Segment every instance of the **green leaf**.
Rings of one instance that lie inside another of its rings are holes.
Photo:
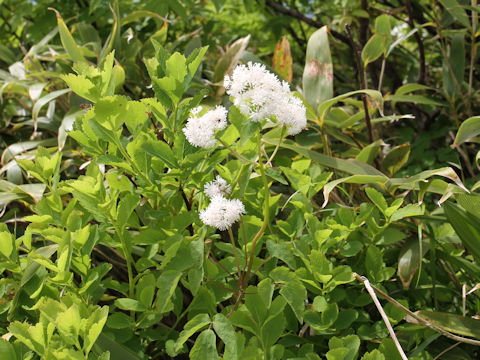
[[[74,62],[82,62],[86,63],[86,60],[83,55],[80,49],[76,43],[68,28],[65,23],[59,12],[55,9],[49,8],[51,10],[55,11],[57,19],[58,28],[60,35],[61,42],[68,54]]]
[[[157,284],[158,290],[156,303],[157,305],[156,309],[161,313],[163,313],[170,310],[170,300],[176,288],[182,274],[180,271],[168,270],[163,272],[157,280]]]
[[[61,75],[61,79],[65,81],[71,90],[80,96],[94,103],[98,101],[100,97],[100,89],[91,81],[82,75],[66,74],[68,75]]]
[[[271,348],[280,337],[285,329],[286,323],[284,315],[283,310],[286,304],[285,300],[281,297],[277,297],[272,303],[271,312],[270,310],[269,315],[263,324],[260,332],[262,341],[264,345],[267,349]]]
[[[187,21],[188,17],[185,7],[177,0],[169,0],[167,1],[170,9],[171,9],[185,21]]]
[[[288,303],[294,312],[299,322],[303,322],[303,313],[305,306],[305,302],[304,302],[307,297],[307,293],[305,288],[301,281],[298,279],[297,275],[289,270],[285,267],[278,267],[270,273],[270,277],[276,282],[285,285],[280,288],[280,293],[285,299]]]
[[[245,297],[245,305],[250,313],[250,317],[253,319],[256,324],[262,324],[267,316],[268,308],[267,306],[258,292],[256,287],[252,286],[249,286],[246,292],[248,293]]]
[[[136,297],[146,308],[150,308],[155,294],[155,278],[154,274],[150,273],[142,277],[137,283],[135,291],[136,291]]]
[[[206,314],[199,314],[186,323],[183,329],[180,333],[178,338],[175,344],[175,351],[178,352],[182,347],[185,342],[194,334],[210,324],[210,317]]]
[[[116,95],[114,96],[108,96],[104,97],[97,102],[94,107],[93,110],[95,117],[96,122],[108,129],[114,131],[119,129],[126,120],[128,114],[127,109],[127,103],[128,99],[123,96]]]
[[[0,253],[6,257],[7,258],[9,258],[14,248],[15,244],[12,233],[6,231],[2,231],[1,233],[0,231]]]
[[[201,360],[210,359],[215,360],[219,359],[216,347],[216,338],[215,334],[211,329],[207,329],[200,334],[196,340],[194,345],[191,350],[189,354],[191,360]]]
[[[78,342],[78,336],[80,328],[81,323],[81,319],[78,307],[75,303],[65,311],[57,314],[56,321],[56,325],[59,332],[69,344],[73,345]]]
[[[151,155],[156,157],[163,161],[169,168],[178,168],[179,166],[171,148],[164,142],[160,141],[156,141],[149,139],[148,141],[142,144],[142,149]]]
[[[292,246],[283,241],[274,242],[273,240],[269,239],[267,242],[267,249],[270,255],[279,259],[286,263],[291,269],[296,270],[296,263],[294,255],[293,256],[294,249]]]
[[[377,175],[354,175],[348,177],[335,180],[328,183],[324,186],[323,191],[324,201],[321,207],[325,207],[328,203],[329,199],[329,195],[333,189],[337,186],[342,183],[368,184],[384,184],[388,181],[388,177]]]
[[[226,359],[237,360],[238,356],[237,342],[234,328],[229,319],[222,314],[216,314],[213,319],[213,328],[219,337],[221,338],[225,345],[224,358]]]
[[[83,348],[85,353],[88,354],[99,337],[105,324],[106,323],[109,311],[109,306],[104,306],[101,308],[97,308],[89,317],[86,323],[87,324],[86,329],[83,329],[86,334],[84,337],[84,341]]]
[[[3,360],[17,360],[17,356],[13,344],[10,343],[2,338],[0,338],[0,358]]]
[[[144,305],[138,301],[134,299],[126,298],[122,298],[115,300],[115,305],[119,308],[123,310],[136,311],[145,311],[146,309]]]
[[[443,5],[447,12],[448,12],[465,27],[470,28],[470,23],[469,18],[466,12],[464,6],[460,5],[457,0],[440,0],[440,3]]]
[[[410,153],[410,143],[405,143],[395,147],[390,150],[386,155],[382,162],[382,167],[391,177],[402,168],[408,161]]]
[[[420,90],[437,90],[435,89],[425,85],[414,83],[409,83],[399,87],[395,92],[395,95],[403,95],[412,92]]]
[[[448,220],[460,238],[465,247],[474,257],[478,261],[480,261],[480,224],[478,220],[469,215],[459,207],[447,200],[443,205],[444,212]]]
[[[465,142],[467,142],[480,134],[480,116],[475,116],[469,118],[461,123],[456,136],[454,143],[451,147],[455,147]]]
[[[378,350],[376,349],[372,351],[367,353],[363,356],[361,360],[385,360],[385,356]]]
[[[381,252],[376,246],[370,245],[367,249],[366,253],[365,262],[365,266],[367,274],[367,277],[371,279],[376,282],[379,282],[383,280],[381,277],[381,272],[384,266],[383,260],[383,256]]]
[[[370,63],[378,59],[381,55],[386,53],[388,49],[387,41],[385,36],[378,34],[374,34],[368,41],[362,51],[361,56],[363,62],[364,68]]]
[[[53,100],[60,96],[65,94],[71,91],[70,89],[63,89],[61,90],[57,90],[50,93],[44,96],[37,101],[33,107],[32,112],[32,114],[35,124],[38,120],[38,115],[42,107]]]
[[[46,346],[46,340],[45,338],[46,332],[42,323],[37,323],[34,327],[27,323],[22,323],[15,321],[8,326],[8,330],[19,340],[29,348],[33,350],[40,355],[44,354]],[[54,325],[52,324],[52,325],[54,329]]]
[[[392,222],[400,220],[406,217],[410,217],[422,215],[424,214],[425,209],[424,205],[409,204],[404,207],[394,212],[392,216],[390,217],[390,221]]]
[[[166,62],[166,75],[177,80],[182,84],[187,72],[186,61],[185,57],[181,54],[176,51]]]
[[[333,325],[336,320],[338,316],[338,305],[335,303],[331,303],[326,306],[326,307],[321,316],[322,324],[325,329],[327,329],[332,325]]]
[[[381,343],[378,349],[384,355],[385,359],[392,360],[402,360],[402,357],[401,357],[397,348],[392,338],[384,338]]]
[[[353,159],[342,159],[324,155],[318,152],[310,150],[304,147],[299,146],[295,143],[289,140],[284,140],[279,147],[294,151],[299,154],[302,155],[323,166],[339,170],[349,174],[360,175],[375,175],[384,177],[386,182],[389,178],[378,170],[369,165]],[[273,139],[263,138],[264,142],[274,145],[278,145],[278,139]]]
[[[420,248],[418,239],[412,238],[407,241],[407,243],[402,246],[402,249],[399,255],[397,272],[402,282],[403,287],[406,289],[409,287],[412,280],[416,272],[420,268],[420,263],[428,249],[428,244],[424,242],[422,245],[422,254],[420,254]]]
[[[99,350],[95,351],[99,354],[109,350],[110,354],[110,359],[115,360],[113,359],[132,360],[140,360],[144,359],[132,351],[132,350],[125,346],[112,339],[108,335],[100,334],[95,344],[95,348]]]
[[[382,94],[379,91],[366,89],[367,90],[358,90],[349,92],[330,99],[323,102],[318,106],[317,111],[318,115],[320,119],[320,125],[323,124],[325,117],[326,113],[334,104],[352,96],[358,94],[365,94],[369,96],[373,101],[375,105],[381,109],[383,108],[383,102],[384,102]]]
[[[458,201],[456,202],[461,205],[467,212],[468,213],[472,215],[478,219],[480,219],[480,196],[476,194],[459,194],[454,198]]]
[[[355,158],[360,161],[371,165],[379,153],[382,142],[381,140],[378,140],[366,146],[357,154]]]
[[[392,103],[399,102],[409,102],[417,104],[430,105],[434,106],[438,106],[442,107],[447,105],[446,104],[432,99],[431,98],[419,95],[390,95],[386,96],[385,101],[391,101]]]
[[[302,81],[303,93],[305,99],[315,108],[325,101],[333,97],[333,68],[331,55],[328,38],[328,30],[327,26],[323,26],[312,34],[307,43],[306,60]]]
[[[465,317],[457,314],[441,312],[436,312],[424,310],[419,310],[416,314],[420,317],[437,326],[449,332],[478,339],[480,339],[480,320],[469,317]],[[413,318],[411,322],[416,323],[416,322]]]
[[[380,211],[384,214],[388,206],[387,202],[383,196],[380,192],[373,188],[366,188],[365,191],[370,200],[375,204]]]
[[[107,327],[114,329],[120,329],[133,328],[135,324],[134,323],[133,319],[129,316],[121,312],[115,312],[109,316],[106,323]]]
[[[357,355],[360,345],[360,340],[358,336],[354,335],[350,335],[342,338],[336,337],[331,337],[328,343],[330,350],[326,355],[328,360],[332,359],[332,360],[336,359],[340,360],[352,360],[356,359]],[[331,353],[331,351],[339,348],[346,348],[347,352],[343,356],[341,359]]]
[[[139,196],[131,193],[129,193],[123,196],[118,205],[117,214],[117,224],[122,227],[125,227],[130,217],[138,205],[140,201]]]

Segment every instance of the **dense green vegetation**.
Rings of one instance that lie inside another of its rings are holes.
[[[0,359],[311,359],[479,359],[480,217],[479,174],[480,96],[478,4],[476,0],[363,0],[295,1],[261,0],[168,0],[164,1],[102,0],[2,0],[0,11],[0,331]]]

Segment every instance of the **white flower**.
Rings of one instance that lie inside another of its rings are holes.
[[[225,75],[224,85],[228,94],[233,97],[234,105],[238,107],[241,113],[248,117],[253,121],[257,122],[266,119],[271,121],[276,120],[279,125],[286,125],[289,135],[294,135],[299,133],[307,125],[306,114],[306,110],[301,100],[291,94],[288,83],[284,81],[280,82],[277,76],[267,71],[264,65],[250,62],[246,65],[239,65],[235,68],[231,77]]]
[[[215,197],[216,196],[223,196],[227,195],[231,193],[231,187],[223,178],[218,175],[214,181],[206,183],[204,187],[204,193],[211,199]]]
[[[192,109],[186,125],[183,129],[183,131],[187,139],[193,146],[206,148],[214,146],[216,144],[215,131],[223,130],[227,125],[227,110],[222,106],[218,106],[214,109],[209,111],[202,116],[198,116],[203,107],[199,107]]]
[[[221,195],[217,195],[212,198],[210,203],[206,209],[200,211],[200,218],[203,223],[217,228],[223,231],[229,228],[246,212],[243,203],[237,199],[227,199]]]

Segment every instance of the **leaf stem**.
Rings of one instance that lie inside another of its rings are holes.
[[[269,220],[269,192],[268,181],[265,173],[265,169],[264,165],[262,161],[261,146],[261,133],[259,133],[258,138],[259,162],[259,168],[264,185],[264,220],[261,227],[257,233],[252,241],[251,245],[250,254],[249,265],[248,263],[247,273],[245,277],[245,286],[249,279],[252,268],[255,255],[255,247],[257,242],[263,234],[268,224]]]
[[[233,252],[237,268],[238,274],[239,280],[238,278],[239,285],[239,289],[242,289],[243,287],[243,282],[242,273],[240,267],[239,261],[237,253],[237,249],[235,243],[234,237],[233,234],[231,226],[229,229],[228,227],[228,232],[233,248]]]
[[[271,168],[272,166],[272,162],[279,149],[280,146],[285,132],[285,125],[282,125],[280,137],[278,142],[272,154],[268,160],[267,162],[267,166],[269,164]]]

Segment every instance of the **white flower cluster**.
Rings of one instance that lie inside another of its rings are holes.
[[[306,116],[306,109],[300,99],[291,94],[288,83],[284,81],[280,82],[277,76],[267,71],[264,65],[250,62],[246,65],[238,65],[233,72],[232,76],[225,76],[224,83],[227,93],[234,98],[234,105],[240,109],[241,113],[247,116],[253,121],[260,121],[264,119],[276,120],[279,125],[286,125],[289,135],[294,135],[300,132],[305,128],[307,123]]]
[[[215,131],[223,130],[227,125],[227,110],[222,106],[218,106],[214,109],[209,111],[200,117],[198,115],[202,109],[200,105],[199,107],[192,109],[186,125],[183,129],[183,131],[187,139],[193,146],[207,148],[214,146],[216,144]]]
[[[211,199],[216,196],[223,196],[227,195],[231,193],[231,187],[221,176],[217,175],[216,179],[214,181],[206,183],[204,189],[204,193]]]
[[[215,181],[206,184],[204,190],[205,194],[212,200],[206,209],[200,211],[200,218],[203,223],[217,228],[223,231],[229,228],[246,212],[243,203],[237,199],[228,199],[223,196],[231,192],[231,187],[226,182],[226,181],[219,176],[217,176]]]

